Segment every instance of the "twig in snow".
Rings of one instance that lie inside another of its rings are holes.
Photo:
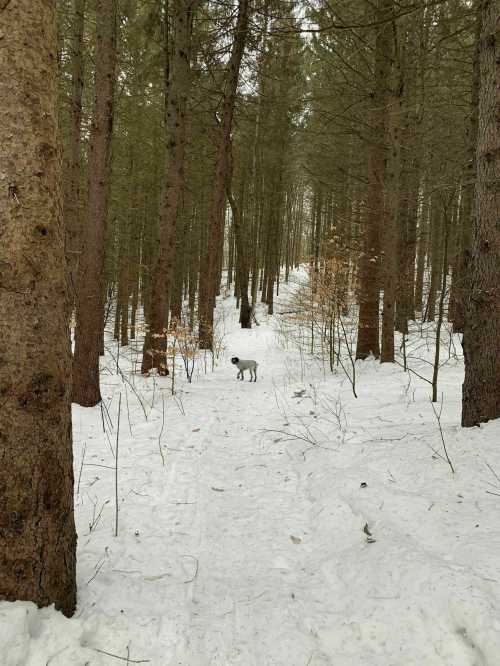
[[[108,407],[104,401],[103,399],[100,403],[108,420],[111,431],[114,427],[111,419]]]
[[[128,398],[128,393],[126,383],[124,386],[125,390],[127,413],[129,428],[130,434],[132,438],[133,436],[131,424],[130,415],[129,403]]]
[[[105,403],[101,399],[100,405],[103,431],[106,437],[106,439],[110,448],[110,450],[114,458],[114,453],[112,445],[109,436],[106,426],[105,417],[106,412],[105,412],[103,404]],[[108,417],[109,419],[109,414]]]
[[[113,466],[97,464],[89,463],[87,463],[83,466],[88,467],[95,467],[109,469],[115,469],[115,467]]]
[[[427,383],[432,385],[432,380],[430,380],[417,372],[411,368],[407,367],[406,370],[411,373],[415,375],[419,378]],[[404,368],[404,365],[399,362],[395,359],[395,364],[399,365],[399,366]]]
[[[500,477],[497,473],[487,461],[485,461],[485,463],[488,468],[491,472],[497,481],[500,483]]]
[[[127,654],[127,657],[123,657],[103,650],[96,648],[90,648],[97,652],[126,662],[131,664],[150,663],[150,660],[136,660],[130,659],[130,658]]]
[[[310,444],[314,446],[318,446],[318,442],[307,437],[281,430],[267,429],[261,429],[262,432],[271,433],[276,433],[288,436],[290,441],[297,440],[303,441],[306,443]]]
[[[175,393],[173,397],[176,404],[181,414],[181,415],[185,416],[186,414],[181,395],[179,393]]]
[[[159,450],[162,460],[162,465],[165,466],[165,459],[161,444],[161,440],[164,428],[165,418],[165,402],[164,395],[162,392],[162,423],[161,428],[158,439],[158,446]]]
[[[192,558],[195,562],[195,571],[191,579],[185,580],[183,584],[187,584],[193,582],[196,578],[198,574],[199,566],[199,560],[195,557],[191,555],[186,555],[183,557],[188,557]]]
[[[152,396],[150,414],[154,406],[156,389],[156,375],[154,374],[152,375],[153,379],[153,389]]]
[[[89,494],[90,501],[93,505],[93,513],[91,522],[89,522],[89,534],[96,528],[102,515],[105,505],[109,503],[109,500],[106,500],[102,505],[97,515],[96,514],[97,501],[94,502]]]
[[[95,567],[95,572],[92,577],[88,580],[86,584],[88,585],[96,578],[103,566],[106,560],[105,556],[100,563]]]
[[[77,487],[77,495],[79,495],[81,476],[86,453],[86,441],[83,445],[82,458],[79,473]]]

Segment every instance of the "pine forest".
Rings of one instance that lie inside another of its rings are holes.
[[[495,666],[500,663],[500,173],[500,0],[0,0],[0,666],[106,666],[120,663],[165,666]]]

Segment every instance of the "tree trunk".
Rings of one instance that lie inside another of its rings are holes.
[[[2,314],[2,338],[0,354],[0,446],[2,463],[0,467],[0,600],[31,600],[39,606],[53,605],[69,617],[74,613],[76,601],[76,536],[73,512],[73,470],[71,420],[71,359],[69,329],[69,295],[60,186],[60,158],[57,139],[57,70],[55,4],[37,0],[17,0],[0,7],[0,70],[5,74],[0,79],[0,161],[2,173],[0,177],[0,310]]]
[[[423,313],[423,286],[425,267],[425,260],[427,252],[428,242],[429,217],[430,205],[430,198],[427,192],[427,186],[425,186],[422,198],[423,199],[422,208],[419,221],[417,235],[417,251],[416,272],[414,294],[415,311],[421,314]]]
[[[159,226],[160,234],[158,255],[154,267],[150,294],[149,325],[144,344],[141,371],[145,375],[155,367],[161,375],[168,374],[165,355],[166,349],[165,331],[175,255],[176,229],[185,183],[186,114],[187,102],[191,81],[191,58],[193,17],[199,0],[183,0],[175,3],[173,11],[173,21],[174,45],[168,69],[168,79],[166,83],[166,126],[167,156],[166,154],[164,188],[159,210]]]
[[[467,288],[468,267],[471,249],[474,206],[474,185],[476,178],[476,153],[478,129],[478,115],[480,72],[479,68],[481,23],[481,16],[480,1],[476,0],[477,4],[476,13],[476,46],[473,63],[472,92],[469,124],[467,129],[468,155],[468,162],[465,175],[465,181],[462,194],[464,199],[460,219],[460,228],[461,234],[458,261],[453,268],[453,296],[451,305],[453,326],[453,332],[463,332],[465,317],[465,308],[467,297]]]
[[[240,320],[241,328],[248,329],[252,327],[252,310],[249,298],[249,263],[247,246],[248,245],[246,236],[244,232],[241,211],[236,202],[232,194],[230,187],[228,185],[227,195],[230,205],[232,213],[232,218],[237,257],[237,272],[238,294],[240,301]]]
[[[223,230],[226,191],[230,169],[231,135],[240,68],[247,36],[249,16],[249,0],[239,0],[238,7],[238,15],[233,44],[227,72],[227,77],[222,108],[222,118],[219,143],[217,152],[214,185],[211,196],[209,210],[209,241],[205,264],[203,272],[205,277],[201,285],[199,296],[200,325],[199,336],[201,349],[211,349],[213,345],[213,333],[215,297],[217,290],[217,281],[219,256]]]
[[[384,203],[383,198],[385,178],[387,98],[390,67],[392,25],[389,19],[392,11],[392,0],[379,0],[375,16],[376,21],[380,23],[376,28],[377,32],[375,48],[375,85],[372,95],[373,104],[372,111],[373,140],[369,154],[369,182],[365,217],[364,248],[360,263],[359,320],[356,359],[365,359],[372,353],[377,359],[380,355],[379,336],[379,314],[380,282],[379,278],[380,254],[380,230]]]
[[[393,23],[395,72],[393,84],[389,99],[389,123],[388,142],[389,152],[385,183],[386,191],[386,211],[384,229],[384,258],[383,262],[384,284],[381,350],[381,362],[394,362],[394,346],[395,312],[399,262],[398,246],[400,217],[400,182],[401,160],[401,124],[402,116],[401,99],[403,84],[398,44],[396,23]]]
[[[77,309],[73,366],[73,401],[83,406],[92,407],[101,400],[99,380],[99,358],[103,338],[104,296],[105,292],[104,275],[106,231],[111,170],[111,148],[116,60],[117,16],[117,0],[96,0],[95,99],[90,144],[87,224],[85,230],[85,242],[80,262],[77,289]]]
[[[67,250],[72,299],[75,300],[79,261],[82,251],[82,234],[80,214],[81,205],[80,196],[81,164],[81,143],[82,101],[84,81],[83,37],[85,22],[85,0],[73,0],[72,34],[71,47],[71,88],[70,111],[69,150],[67,161],[67,178],[64,190],[64,203],[63,207],[67,241]]]
[[[430,235],[430,246],[428,249],[428,260],[430,260],[431,274],[424,320],[429,322],[435,320],[435,311],[437,292],[440,283],[442,267],[442,238],[443,240],[442,226],[443,225],[441,200],[438,191],[434,191],[431,197],[430,222],[429,237]]]
[[[481,83],[479,97],[479,126],[477,150],[476,214],[473,223],[473,236],[470,269],[470,291],[467,304],[464,337],[465,377],[463,386],[462,425],[468,427],[500,417],[500,227],[498,223],[500,216],[500,153],[498,149],[500,138],[498,122],[500,111],[500,100],[498,96],[498,83],[500,75],[500,6],[496,0],[484,0],[482,7],[482,24],[480,58]]]

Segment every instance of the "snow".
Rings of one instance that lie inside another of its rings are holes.
[[[495,666],[500,662],[500,445],[500,421],[464,431],[459,427],[463,360],[451,357],[440,371],[443,436],[456,471],[454,475],[443,456],[440,430],[429,401],[430,385],[400,369],[370,360],[357,364],[357,400],[342,370],[333,375],[283,341],[277,330],[281,315],[269,317],[259,310],[260,327],[240,331],[232,297],[218,304],[225,330],[224,349],[213,372],[201,359],[191,385],[184,380],[179,366],[173,398],[169,378],[144,378],[134,372],[141,341],[121,352],[116,373],[116,346],[110,340],[102,369],[106,410],[74,407],[74,433],[79,596],[77,613],[70,621],[51,608],[39,610],[28,602],[0,603],[1,666],[93,666],[142,662],[158,666]],[[229,358],[234,355],[258,360],[258,383],[238,382]],[[118,469],[119,523],[115,538],[115,450],[120,393],[121,399]],[[432,345],[414,354],[410,367],[428,377]]]

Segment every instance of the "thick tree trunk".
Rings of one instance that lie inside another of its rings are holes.
[[[111,147],[116,60],[117,14],[116,0],[96,0],[95,100],[90,142],[88,200],[87,224],[85,230],[85,242],[79,268],[77,287],[77,309],[73,366],[73,401],[83,406],[93,406],[101,400],[99,380],[99,359],[103,338],[104,296],[105,292],[104,277],[105,247],[111,165]]]
[[[467,132],[468,154],[468,160],[462,194],[464,200],[460,217],[460,245],[458,259],[453,269],[453,286],[451,304],[453,327],[453,332],[464,332],[465,310],[468,288],[467,281],[472,239],[473,216],[475,212],[474,195],[474,185],[476,178],[476,155],[478,128],[479,81],[480,77],[479,62],[479,56],[481,25],[481,12],[479,0],[474,0],[477,4],[476,15],[476,46],[473,64],[472,91],[470,115]]]
[[[0,221],[0,302],[2,338],[0,352],[0,566],[0,600],[30,600],[41,606],[53,605],[69,616],[73,614],[76,602],[76,536],[73,513],[73,471],[71,421],[71,359],[69,329],[69,298],[60,184],[60,159],[57,141],[57,71],[55,5],[41,0],[17,0],[0,7],[0,69],[5,75],[0,76]]]
[[[217,279],[224,222],[225,200],[226,191],[230,169],[231,135],[236,97],[241,63],[246,42],[249,17],[249,0],[239,0],[237,21],[232,49],[227,72],[227,77],[222,108],[222,118],[219,143],[217,153],[214,185],[211,196],[209,210],[209,226],[210,232],[205,264],[203,269],[204,279],[200,284],[199,303],[200,329],[199,328],[200,347],[204,349],[211,349],[213,345],[213,332],[215,299],[217,291]]]
[[[498,83],[500,79],[500,6],[496,0],[484,0],[482,7],[482,23],[480,61],[481,80],[479,99],[479,126],[477,151],[476,215],[474,219],[471,261],[470,266],[470,291],[467,304],[464,334],[465,378],[463,388],[462,425],[468,427],[500,417],[500,225],[500,189],[498,185],[500,181],[500,129],[498,123],[500,112],[500,99],[498,93]]]
[[[81,208],[80,193],[81,167],[81,141],[82,101],[84,82],[83,38],[85,22],[85,6],[86,0],[73,0],[73,6],[71,50],[71,85],[72,89],[70,103],[70,124],[68,153],[67,160],[67,177],[64,190],[64,221],[66,230],[68,262],[70,271],[70,281],[73,301],[75,297],[79,262],[82,250],[82,234],[80,212]]]
[[[393,25],[394,35],[395,73],[392,90],[390,95],[388,144],[389,148],[388,165],[385,184],[386,188],[386,211],[384,229],[384,258],[383,262],[384,288],[382,324],[381,355],[381,362],[394,362],[394,341],[396,296],[398,280],[399,254],[399,226],[401,222],[399,211],[400,203],[401,140],[401,123],[402,117],[401,98],[403,87],[403,83],[397,47],[397,27]]]
[[[149,325],[144,344],[141,371],[145,375],[155,367],[161,375],[168,374],[166,359],[166,341],[165,332],[175,256],[176,229],[185,183],[186,114],[187,102],[191,81],[191,58],[193,19],[198,0],[181,0],[174,5],[173,20],[174,45],[168,68],[168,78],[166,86],[166,131],[167,149],[164,186],[159,214],[159,250],[153,272],[148,320]]]
[[[369,182],[365,217],[364,248],[360,263],[359,318],[356,359],[365,359],[372,353],[377,359],[380,354],[379,336],[380,260],[380,231],[384,208],[385,163],[387,150],[386,139],[387,99],[390,68],[392,25],[389,20],[392,10],[392,0],[378,0],[375,18],[378,23],[375,50],[375,86],[372,94],[373,106],[372,114],[373,140],[369,155]]]

